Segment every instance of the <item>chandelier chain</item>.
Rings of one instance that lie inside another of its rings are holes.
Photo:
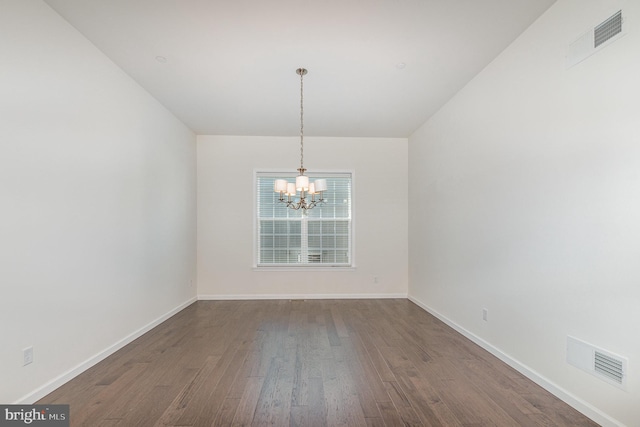
[[[317,206],[325,203],[324,192],[327,191],[327,184],[326,179],[321,178],[317,179],[312,183],[309,182],[309,177],[305,175],[304,160],[304,96],[303,77],[308,71],[304,68],[297,68],[296,73],[300,75],[300,167],[298,170],[299,174],[296,178],[295,183],[290,183],[285,179],[276,179],[274,183],[274,191],[280,195],[278,201],[285,204],[289,208],[296,210],[302,209],[304,213]],[[300,193],[298,202],[291,198],[296,195],[298,190]],[[286,193],[287,199],[284,198]]]
[[[303,169],[303,158],[304,154],[303,147],[303,138],[304,134],[303,117],[303,78],[304,72],[300,72],[300,142],[301,148],[300,146],[301,164],[301,169]]]

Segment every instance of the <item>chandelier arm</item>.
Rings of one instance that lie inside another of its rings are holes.
[[[297,202],[290,200],[286,200],[283,198],[278,199],[278,202],[284,203],[286,207],[290,208],[296,211],[302,209],[306,211],[314,208],[319,205],[324,204],[325,202],[324,198],[321,197],[318,201],[313,198],[313,196],[311,201],[307,203],[307,197],[302,198]]]
[[[301,208],[300,202],[296,203],[292,202],[288,202],[287,205],[290,208],[297,211],[298,210]]]

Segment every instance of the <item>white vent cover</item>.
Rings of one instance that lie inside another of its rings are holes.
[[[596,48],[614,37],[622,32],[622,11],[620,10],[615,14],[601,24],[594,28],[594,47]]]
[[[594,354],[594,369],[598,374],[602,375],[621,385],[624,377],[624,369],[622,360],[606,355],[596,350]]]
[[[624,35],[624,20],[622,10],[620,10],[599,24],[585,32],[582,36],[569,45],[566,60],[566,67],[570,68],[607,46]]]
[[[567,363],[595,376],[619,388],[626,389],[627,365],[627,359],[604,350],[570,336],[567,336]]]

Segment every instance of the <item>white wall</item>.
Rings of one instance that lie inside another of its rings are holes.
[[[528,30],[409,139],[410,225],[409,296],[503,355],[544,383],[605,425],[638,425],[640,414],[640,120],[640,4],[636,1],[559,0]],[[623,391],[565,363],[565,342],[568,334],[629,358],[628,391]],[[565,69],[564,57],[569,43],[622,7],[626,16],[627,35],[571,69]],[[488,308],[488,322],[482,322],[481,308]]]
[[[309,170],[349,170],[355,173],[354,197],[355,221],[355,259],[357,268],[351,271],[307,272],[303,273],[288,271],[254,271],[253,267],[253,178],[255,169],[280,169],[294,172],[299,162],[299,137],[260,137],[198,136],[198,293],[200,298],[239,298],[312,296],[407,296],[408,249],[407,224],[407,139],[359,138],[305,138],[305,166]],[[374,283],[373,277],[378,276],[378,283]]]
[[[195,284],[189,289],[189,281],[195,278],[195,135],[68,24],[41,1],[0,0],[0,134],[0,266],[0,402],[32,402],[79,370],[116,348],[118,343],[195,297]],[[22,367],[22,348],[33,346],[35,363]]]

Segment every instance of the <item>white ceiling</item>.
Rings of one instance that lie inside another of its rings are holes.
[[[299,134],[299,77],[294,71],[302,66],[310,70],[304,80],[305,135],[328,136],[407,137],[422,124],[544,12],[556,0],[154,0],[44,0],[197,134],[293,136]],[[166,58],[164,63],[157,60],[159,56]]]

